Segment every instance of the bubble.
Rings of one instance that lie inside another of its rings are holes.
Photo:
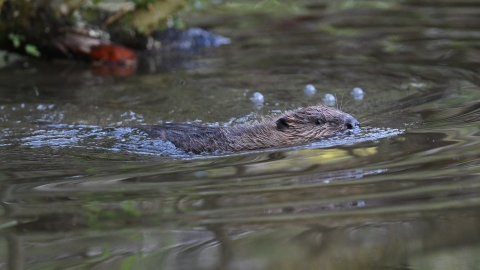
[[[336,101],[335,97],[331,94],[326,94],[324,98],[322,98],[322,101],[325,105],[330,106],[334,106]]]
[[[313,85],[309,84],[304,88],[304,92],[307,96],[311,96],[315,94],[316,93],[316,89]]]
[[[264,97],[261,93],[257,92],[256,91],[250,99],[253,103],[260,104],[262,104],[264,101]]]
[[[362,89],[357,87],[355,87],[350,94],[352,95],[355,100],[362,100],[364,95],[364,93]]]

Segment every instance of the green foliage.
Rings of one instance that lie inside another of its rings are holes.
[[[186,27],[185,23],[184,23],[178,15],[179,14],[175,14],[173,15],[171,20],[172,20],[174,26],[179,29],[185,29]]]
[[[25,46],[25,50],[27,54],[35,57],[40,57],[41,55],[40,51],[39,51],[35,45],[30,44],[26,44]]]
[[[26,40],[24,39],[26,38],[22,35],[15,34],[13,33],[9,33],[8,38],[12,41],[14,48],[19,48],[21,45],[22,41]]]
[[[25,40],[26,39],[25,36],[17,34],[11,33],[9,33],[8,37],[9,39],[12,43],[14,48],[20,48],[22,44]],[[25,44],[24,49],[27,54],[36,57],[40,57],[41,55],[40,51],[38,49],[35,45],[29,44]]]

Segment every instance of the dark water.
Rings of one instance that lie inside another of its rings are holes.
[[[66,62],[43,63],[22,61],[0,69],[0,214],[0,269],[480,269],[480,119],[480,4],[475,1],[443,1],[430,7],[427,1],[379,2],[363,2],[356,7],[343,9],[354,1],[346,1],[344,6],[321,3],[305,5],[306,15],[271,16],[257,13],[192,16],[189,21],[231,38],[233,44],[186,55],[161,55],[144,59],[136,75],[127,77],[97,77],[89,65]],[[338,105],[361,121],[361,133],[302,146],[232,154],[188,155],[167,144],[152,140],[128,127],[173,121],[228,125],[253,122],[268,114],[317,103],[328,93],[337,95]],[[256,91],[265,96],[264,106],[254,105],[249,99]],[[366,95],[357,101],[349,94],[355,86],[362,88]],[[306,95],[303,90],[308,83],[317,88],[315,95]]]

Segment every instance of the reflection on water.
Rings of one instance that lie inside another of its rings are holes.
[[[31,63],[27,66],[11,66],[0,73],[0,214],[0,269],[68,269],[72,268],[117,269],[477,269],[479,264],[480,230],[479,102],[478,3],[443,1],[444,7],[432,7],[422,1],[405,1],[400,5],[346,9],[324,4],[308,4],[310,15],[279,19],[253,15],[216,15],[208,23],[197,18],[199,25],[216,22],[231,32],[232,45],[188,57],[198,65],[176,65],[176,69],[150,70],[146,67],[137,75],[126,78],[95,78],[87,66],[65,63]],[[236,153],[218,153],[207,155],[189,155],[175,149],[171,144],[152,140],[132,126],[173,121],[231,125],[253,122],[268,114],[316,103],[329,92],[336,97],[337,105],[361,121],[363,131],[301,146]],[[264,96],[264,106],[256,109],[249,99],[256,91]],[[363,99],[357,100],[350,94],[356,86],[364,91]],[[307,95],[304,90],[310,83],[317,90]]]

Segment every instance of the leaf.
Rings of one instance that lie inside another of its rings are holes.
[[[39,51],[35,45],[30,44],[26,44],[25,46],[25,50],[27,53],[28,54],[35,57],[40,57],[41,55],[40,51]]]
[[[21,43],[25,38],[24,36],[12,33],[9,33],[8,38],[12,41],[14,48],[19,48],[21,44]]]

